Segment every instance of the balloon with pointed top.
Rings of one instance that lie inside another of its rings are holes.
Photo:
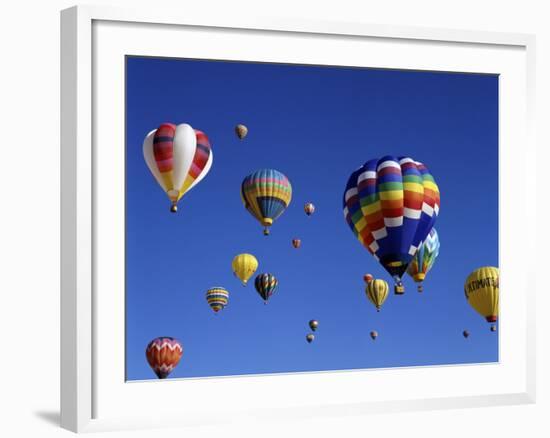
[[[146,357],[149,364],[159,379],[166,379],[168,376],[178,364],[183,353],[183,349],[181,343],[173,337],[159,337],[154,339],[147,345],[146,352]]]
[[[301,244],[301,240],[296,238],[292,240],[292,243],[293,247],[297,249],[300,248]]]
[[[206,299],[209,305],[215,313],[216,313],[223,309],[227,306],[229,297],[229,292],[225,288],[221,287],[214,287],[209,289],[206,293]]]
[[[258,261],[255,256],[251,254],[243,253],[235,256],[232,262],[232,269],[235,276],[239,278],[245,287],[248,281],[256,271],[258,267]]]
[[[278,281],[276,277],[272,274],[268,273],[263,273],[258,275],[255,279],[255,286],[256,290],[261,297],[264,301],[264,304],[268,304],[266,303],[276,290],[278,286]]]
[[[309,202],[304,205],[304,212],[305,212],[307,216],[311,216],[314,212],[315,211],[315,207],[313,203]]]
[[[150,171],[158,183],[166,193],[171,202],[171,212],[176,213],[178,201],[190,190],[194,187],[208,174],[213,162],[213,155],[209,140],[205,133],[194,129],[188,124],[177,125],[169,123],[164,123],[147,134],[143,143],[143,152],[146,163]]]
[[[306,335],[306,341],[309,343],[313,342],[313,341],[315,338],[315,336],[311,333],[310,333]]]
[[[378,332],[375,330],[374,330],[370,332],[370,336],[374,342],[378,336]]]
[[[281,216],[289,205],[292,198],[292,188],[289,180],[284,174],[274,169],[261,169],[245,177],[241,185],[241,198],[245,207],[249,212],[264,228],[264,235],[270,235],[269,229],[275,220]]]
[[[235,132],[237,136],[241,141],[243,139],[247,136],[248,132],[248,127],[242,124],[237,124],[235,127]]]
[[[316,331],[319,325],[319,322],[316,320],[310,320],[309,322],[309,326],[312,331]]]

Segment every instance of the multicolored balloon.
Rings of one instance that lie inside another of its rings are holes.
[[[258,275],[255,279],[255,286],[256,290],[261,297],[264,301],[264,304],[268,304],[266,303],[276,290],[278,286],[278,281],[276,277],[272,274],[268,273],[263,273]]]
[[[212,166],[213,156],[210,143],[205,133],[194,129],[188,124],[177,125],[169,123],[164,123],[154,130],[148,133],[143,143],[143,152],[146,163],[156,180],[166,193],[171,201],[171,211],[176,212],[178,202],[184,194],[198,184],[206,175]]]
[[[241,281],[243,286],[247,286],[247,282],[256,271],[258,267],[258,260],[251,254],[243,253],[235,256],[232,262],[232,269],[234,273]]]
[[[390,274],[401,290],[401,279],[418,248],[425,239],[432,228],[439,213],[440,199],[438,187],[425,165],[408,157],[386,156],[380,159],[370,160],[350,175],[343,197],[343,207],[345,219],[358,240]]]
[[[261,169],[245,177],[241,186],[241,198],[245,207],[260,223],[264,228],[264,235],[269,235],[269,228],[278,217],[280,217],[289,205],[292,197],[292,187],[287,177],[279,171],[272,169]]]
[[[312,333],[306,335],[306,341],[309,343],[314,342],[312,341],[316,338],[315,337]]]
[[[296,238],[292,240],[292,243],[293,247],[297,249],[300,248],[301,244],[301,240]]]
[[[173,337],[159,337],[154,339],[147,345],[146,352],[146,357],[149,364],[159,379],[165,379],[173,370],[178,364],[183,353],[183,349],[181,343]]]
[[[319,325],[319,322],[316,320],[310,320],[309,322],[309,326],[312,331],[316,331]]]
[[[437,231],[433,227],[424,242],[419,247],[409,265],[407,269],[407,272],[418,285],[418,291],[423,292],[423,282],[428,272],[432,267],[439,254],[440,243]]]
[[[381,307],[387,298],[388,296],[389,287],[387,282],[381,279],[375,279],[368,282],[366,286],[365,292],[369,301],[374,304],[378,312],[380,311]]]
[[[238,137],[241,141],[243,139],[247,136],[248,132],[248,128],[245,125],[241,124],[237,124],[235,127],[235,132]]]
[[[470,274],[465,282],[464,289],[466,298],[471,307],[475,310],[490,323],[494,323],[498,320],[499,308],[499,269],[495,267],[481,267]]]
[[[309,202],[304,205],[304,212],[305,212],[307,216],[311,216],[314,212],[315,211],[315,207],[313,203]]]
[[[378,336],[378,332],[375,330],[374,330],[370,332],[370,337],[371,337],[374,342]]]
[[[212,309],[216,313],[223,309],[227,306],[229,297],[229,292],[225,288],[221,287],[214,287],[209,289],[206,293],[206,298],[208,303]]]

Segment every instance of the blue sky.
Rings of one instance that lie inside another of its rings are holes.
[[[462,283],[471,271],[482,265],[498,266],[498,76],[486,75],[143,58],[127,58],[126,181],[126,363],[128,380],[157,378],[146,362],[144,350],[149,341],[158,336],[174,336],[182,342],[185,354],[171,377],[189,377],[485,362],[498,361],[498,334],[466,303]],[[441,210],[436,225],[441,241],[440,255],[420,295],[410,277],[405,276],[406,293],[402,296],[390,295],[379,314],[366,298],[362,276],[367,272],[391,282],[388,274],[357,241],[342,216],[342,196],[349,174],[368,159],[389,155],[407,155],[427,164],[441,191]],[[214,155],[213,167],[205,179],[181,199],[178,214],[169,213],[169,200],[151,175],[142,157],[143,136],[163,122],[187,123],[209,135]],[[268,238],[262,235],[262,228],[243,207],[238,190],[243,177],[264,166],[286,173],[293,186],[293,199],[287,211],[275,223]],[[231,259],[242,251],[255,254],[260,263],[258,272],[271,272],[279,278],[279,289],[265,306],[251,283],[245,289],[232,274]],[[205,291],[214,285],[230,290],[229,306],[217,315],[206,305]],[[309,319],[320,320],[314,343],[305,342]],[[237,123],[247,124],[250,134],[240,142],[232,130]],[[315,203],[316,213],[308,218],[302,210],[307,201]],[[295,236],[303,241],[298,251],[290,243]],[[380,333],[375,343],[368,337],[371,329]],[[469,339],[462,338],[464,328],[472,332]]]

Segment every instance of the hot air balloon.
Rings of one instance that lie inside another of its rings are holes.
[[[268,299],[271,297],[276,290],[278,285],[278,281],[275,276],[269,273],[263,273],[258,275],[255,279],[255,287],[258,293],[262,298],[264,300],[264,304],[267,304]]]
[[[370,302],[374,304],[378,312],[380,311],[382,305],[387,298],[389,289],[388,283],[385,281],[380,279],[376,279],[368,282],[366,286],[365,292]]]
[[[319,323],[317,320],[310,320],[309,322],[309,326],[312,331],[316,331],[318,327]]]
[[[183,351],[181,343],[173,337],[159,337],[154,339],[147,345],[146,352],[147,361],[159,379],[165,379],[173,370],[178,364],[181,358]]]
[[[229,297],[229,292],[225,288],[221,287],[214,287],[209,289],[206,293],[206,298],[208,303],[212,309],[216,313],[223,309],[227,306]]]
[[[414,281],[418,283],[418,291],[423,292],[423,282],[428,272],[432,267],[439,254],[440,243],[437,231],[433,227],[424,242],[419,247],[410,263],[406,272],[413,278]]]
[[[468,330],[464,330],[463,333],[462,332],[464,338],[468,338],[470,334]]]
[[[261,169],[245,177],[241,186],[241,199],[246,208],[260,223],[264,228],[264,235],[269,235],[269,228],[273,223],[285,210],[290,205],[292,194],[292,187],[287,177],[279,171],[272,169]]]
[[[358,240],[390,274],[396,283],[395,293],[403,293],[404,289],[401,279],[419,246],[426,238],[433,226],[438,215],[440,203],[439,190],[432,176],[423,164],[406,157],[386,156],[380,159],[369,160],[349,177],[343,198],[343,207],[345,219]]]
[[[310,343],[314,340],[315,336],[314,335],[310,333],[311,334],[307,334],[306,337],[307,342]]]
[[[292,242],[293,247],[297,249],[300,248],[301,244],[301,240],[299,239],[293,239]]]
[[[143,152],[146,163],[156,180],[168,196],[171,202],[171,211],[176,212],[178,202],[182,196],[201,181],[209,171],[212,165],[213,157],[210,143],[205,133],[194,129],[188,124],[175,125],[170,123],[164,123],[154,130],[148,133],[143,144]]]
[[[313,203],[309,202],[304,205],[304,210],[307,216],[311,216],[314,212],[315,211],[315,207]]]
[[[474,309],[490,323],[496,322],[498,318],[499,304],[499,270],[495,267],[481,267],[470,274],[467,279],[464,286],[465,295],[468,302]]]
[[[365,283],[368,283],[374,279],[374,277],[370,274],[365,274],[363,277]]]
[[[497,329],[496,325],[491,325],[490,329],[492,332],[496,332],[497,330]]]
[[[242,282],[243,286],[246,286],[247,282],[256,271],[258,267],[258,260],[251,254],[243,253],[235,256],[232,262],[232,268],[235,276],[237,276]]]
[[[241,141],[243,139],[247,136],[248,132],[248,128],[245,125],[241,124],[237,124],[235,127],[235,132],[238,137]]]
[[[370,332],[370,336],[374,342],[378,336],[378,332],[374,330]]]

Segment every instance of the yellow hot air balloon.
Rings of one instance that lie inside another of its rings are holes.
[[[465,295],[468,302],[472,307],[490,323],[496,322],[498,318],[499,306],[499,270],[495,267],[481,267],[470,274],[467,279],[464,286]]]
[[[372,303],[376,306],[377,311],[380,311],[380,308],[387,298],[389,289],[388,283],[386,281],[379,279],[374,279],[367,283],[365,291],[368,299]]]
[[[258,267],[258,260],[251,254],[243,253],[235,256],[232,262],[232,268],[235,275],[243,282],[243,286],[246,286],[247,282],[256,271]]]

